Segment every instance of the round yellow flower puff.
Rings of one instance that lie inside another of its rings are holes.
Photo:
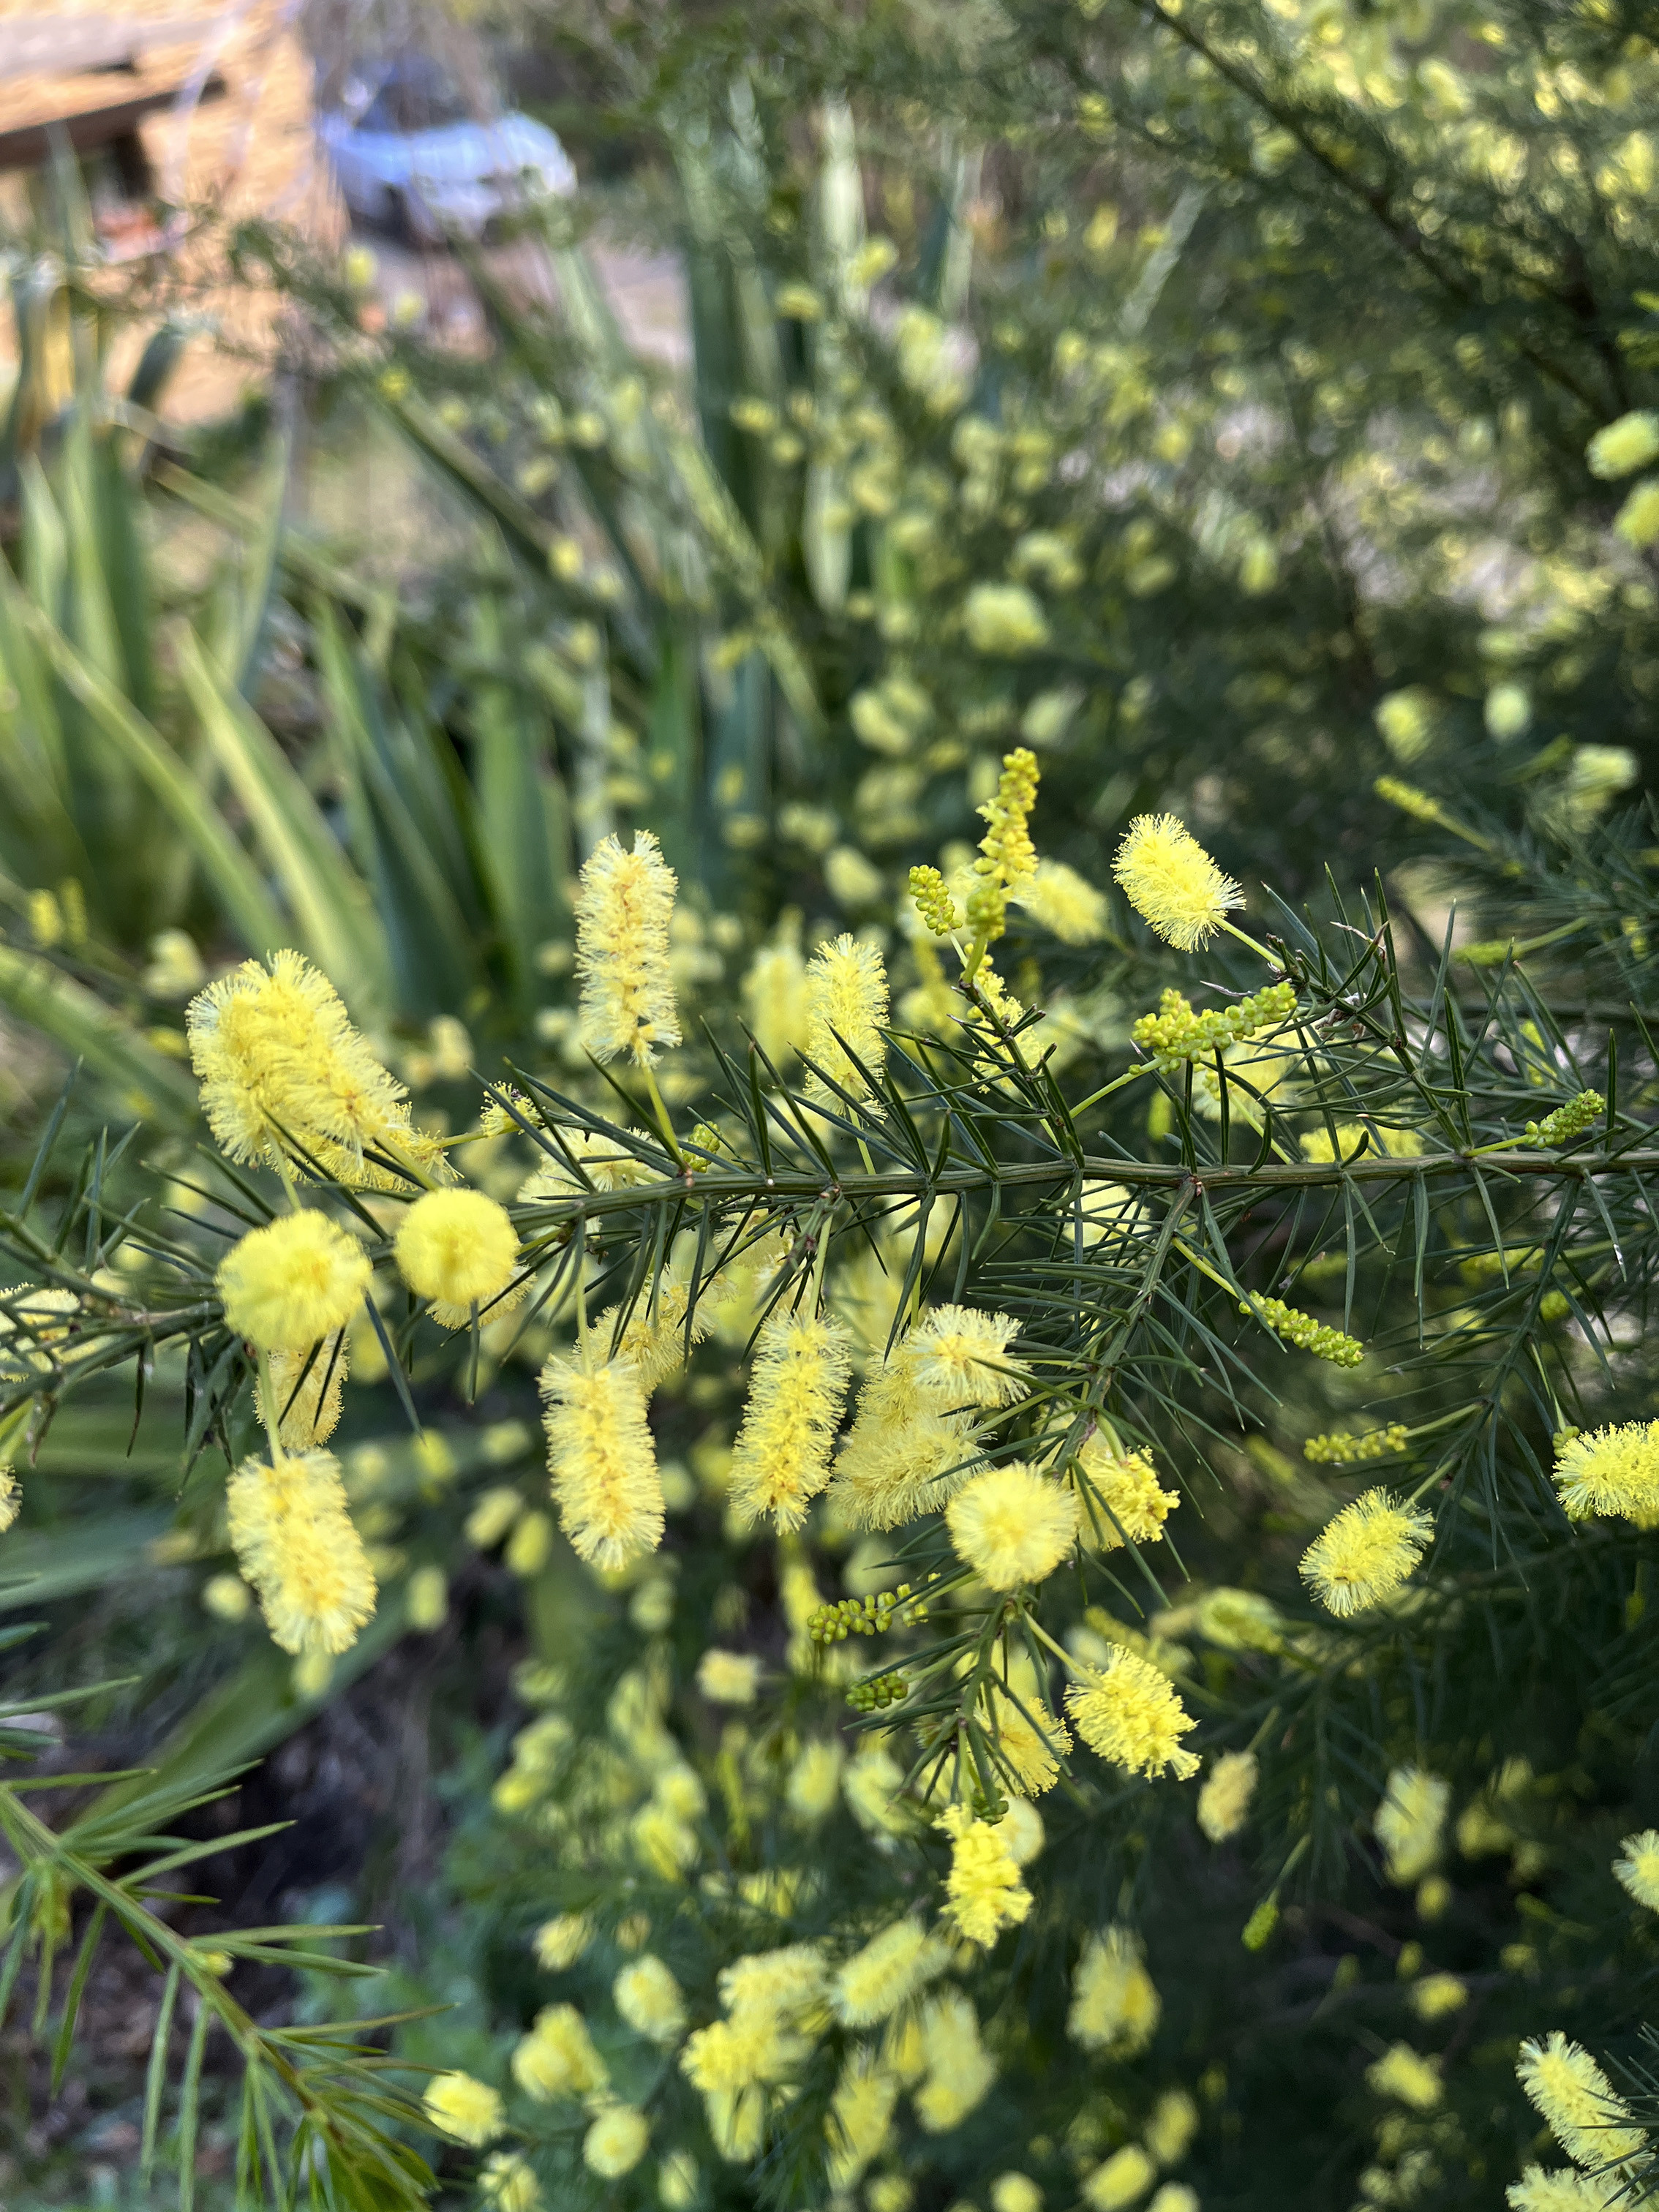
[[[1388,1491],[1379,1488],[1366,1492],[1335,1514],[1303,1557],[1299,1571],[1329,1611],[1340,1618],[1367,1609],[1394,1592],[1413,1573],[1434,1529],[1430,1515],[1395,1503]]]
[[[518,1261],[518,1238],[507,1213],[497,1201],[476,1190],[458,1188],[427,1192],[407,1210],[395,1238],[394,1253],[403,1279],[419,1297],[428,1300],[434,1318],[447,1328],[468,1327],[474,1310],[489,1307],[494,1318],[505,1309],[501,1296],[512,1280]]]
[[[1198,1757],[1180,1747],[1180,1738],[1196,1725],[1166,1676],[1154,1664],[1121,1647],[1112,1651],[1103,1668],[1086,1681],[1073,1684],[1066,1698],[1079,1735],[1101,1757],[1131,1772],[1154,1778],[1170,1771],[1183,1780],[1199,1770]]]
[[[1043,1579],[1058,1566],[1076,1541],[1079,1508],[1074,1493],[1046,1478],[1025,1463],[1016,1460],[975,1475],[950,1502],[945,1516],[957,1555],[991,1588],[1004,1590]]]
[[[1544,2039],[1523,2043],[1516,2070],[1522,2087],[1551,2129],[1561,2148],[1579,2165],[1594,2168],[1636,2155],[1648,2141],[1595,2059],[1558,2029]]]
[[[458,2141],[477,2148],[486,2145],[502,2132],[504,2123],[501,2097],[495,2089],[459,2070],[439,2074],[429,2081],[422,2095],[422,2106],[434,2127]]]
[[[1413,1764],[1393,1768],[1373,1820],[1374,1831],[1385,1852],[1389,1879],[1402,1887],[1414,1887],[1438,1861],[1450,1792],[1448,1782]]]
[[[1620,1847],[1621,1856],[1613,1863],[1613,1873],[1625,1889],[1638,1904],[1659,1912],[1659,1831],[1651,1829],[1624,1838]]]
[[[282,1217],[244,1236],[221,1262],[216,1279],[228,1327],[263,1351],[305,1352],[348,1323],[363,1298],[372,1275],[372,1265],[362,1248],[325,1215],[312,1208]]]
[[[617,2179],[631,2172],[643,2155],[649,2142],[649,2124],[643,2112],[629,2106],[613,2105],[602,2111],[588,2130],[583,2145],[583,2160],[589,2169],[605,2179]]]
[[[1223,923],[1228,911],[1243,904],[1243,887],[1225,876],[1176,816],[1167,815],[1137,817],[1121,842],[1113,863],[1113,872],[1133,907],[1163,939],[1183,951],[1199,950]]]

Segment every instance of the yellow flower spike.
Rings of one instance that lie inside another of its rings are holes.
[[[433,1317],[447,1328],[467,1328],[476,1309],[488,1308],[495,1319],[528,1291],[528,1280],[520,1286],[519,1298],[503,1299],[518,1263],[519,1239],[504,1206],[478,1190],[455,1188],[427,1193],[409,1207],[397,1232],[393,1249],[398,1269],[409,1287],[429,1304]]]
[[[613,835],[603,840],[581,869],[575,903],[581,1042],[602,1062],[625,1055],[641,1068],[648,1067],[659,1047],[675,1047],[681,1042],[670,963],[669,926],[678,883],[651,832],[639,830],[629,852]]]
[[[283,1458],[270,1466],[250,1459],[236,1470],[226,1489],[229,1534],[243,1576],[257,1590],[273,1640],[284,1650],[307,1656],[337,1654],[350,1647],[362,1625],[374,1613],[376,1580],[349,1511],[337,1462],[326,1451],[314,1450]]]
[[[944,1972],[950,1960],[948,1952],[915,1918],[905,1917],[880,1931],[841,1966],[830,1987],[830,2002],[836,2018],[847,2027],[872,2027],[892,2016],[921,1989]]]
[[[1103,1758],[1128,1771],[1152,1778],[1170,1771],[1183,1780],[1198,1771],[1198,1757],[1181,1747],[1180,1738],[1196,1726],[1165,1675],[1152,1662],[1121,1646],[1111,1651],[1103,1667],[1069,1689],[1066,1700],[1079,1735]]]
[[[556,1354],[548,1359],[540,1374],[552,1493],[565,1532],[580,1559],[601,1569],[613,1570],[660,1545],[665,1524],[664,1500],[639,1370],[623,1360],[594,1364]]]
[[[362,1302],[374,1271],[361,1245],[321,1212],[304,1208],[245,1235],[221,1262],[216,1279],[228,1326],[264,1352],[303,1352],[348,1324]]]
[[[1109,906],[1105,896],[1079,873],[1061,861],[1045,858],[1038,861],[1034,873],[1012,890],[1010,897],[1065,945],[1085,946],[1100,942],[1109,933]]]
[[[454,2139],[474,2148],[483,2148],[501,2133],[505,2124],[501,2097],[495,2089],[459,2070],[438,2074],[429,2081],[422,2095],[422,2106],[434,2126]]]
[[[831,1451],[851,1375],[848,1332],[830,1317],[776,1311],[765,1322],[757,1343],[750,1396],[737,1437],[730,1470],[729,1497],[739,1525],[747,1527],[769,1512],[781,1533],[799,1528],[811,1503],[830,1480]]]
[[[1402,2042],[1396,2042],[1367,2069],[1366,2081],[1376,2094],[1392,2098],[1420,2112],[1432,2110],[1440,2102],[1443,2093],[1438,2068],[1434,2062]]]
[[[1122,1454],[1098,1433],[1086,1439],[1077,1454],[1079,1495],[1079,1535],[1087,1550],[1103,1553],[1122,1547],[1126,1541],[1143,1545],[1162,1540],[1165,1520],[1182,1503],[1179,1492],[1163,1490],[1149,1455],[1137,1450]]]
[[[890,2137],[893,2115],[901,2087],[898,2079],[869,2050],[855,2047],[844,2063],[831,2100],[827,2176],[832,2189],[842,2198]]]
[[[1161,2016],[1161,1999],[1144,1963],[1140,1942],[1132,1930],[1116,1924],[1087,1938],[1075,1972],[1066,2032],[1084,2048],[1124,2058],[1135,2057],[1150,2044]]]
[[[936,1825],[951,1838],[952,1858],[946,1881],[944,1915],[966,1940],[986,1948],[994,1942],[1003,1928],[1023,1923],[1031,1910],[1033,1897],[1021,1880],[1018,1866],[998,1827],[957,1805],[950,1807]]]
[[[1388,1878],[1398,1886],[1412,1888],[1431,1870],[1440,1857],[1443,1829],[1450,1797],[1447,1781],[1411,1764],[1392,1769],[1372,1826],[1386,1855]]]
[[[943,1409],[969,1406],[1000,1407],[1012,1403],[1025,1393],[1029,1372],[1022,1363],[1010,1356],[1006,1347],[1018,1331],[1018,1322],[1010,1316],[948,1304],[922,1315],[908,1332],[902,1347],[917,1389],[931,1395]]]
[[[1111,870],[1133,907],[1158,934],[1178,949],[1189,951],[1200,950],[1224,923],[1229,911],[1243,904],[1243,887],[1224,875],[1176,816],[1167,815],[1137,817],[1121,843]]]
[[[1006,1590],[1047,1578],[1072,1549],[1077,1539],[1079,1510],[1075,1492],[1047,1478],[1023,1462],[1009,1462],[975,1475],[950,1501],[945,1515],[956,1553],[993,1589]]]
[[[809,1032],[806,1052],[817,1071],[808,1088],[820,1099],[832,1097],[831,1082],[857,1099],[869,1096],[869,1078],[880,1073],[887,1048],[883,1030],[888,1018],[890,988],[880,951],[845,933],[817,947],[808,969]]]
[[[1377,1487],[1339,1510],[1304,1555],[1299,1571],[1328,1610],[1342,1619],[1375,1605],[1397,1589],[1414,1571],[1434,1530],[1428,1513],[1395,1504],[1388,1491]]]
[[[1195,1814],[1200,1829],[1211,1844],[1220,1844],[1239,1832],[1246,1820],[1258,1778],[1258,1762],[1253,1752],[1220,1753],[1214,1761],[1200,1790]]]
[[[1581,2166],[1595,2169],[1638,2154],[1646,2148],[1647,2139],[1599,2065],[1587,2052],[1558,2029],[1544,2039],[1523,2043],[1516,2071],[1523,2091],[1547,2123],[1564,2151]]]
[[[326,1176],[368,1188],[404,1187],[409,1181],[443,1180],[449,1173],[439,1145],[410,1126],[406,1091],[376,1059],[352,1024],[333,986],[299,953],[287,949],[272,954],[268,965],[250,960],[197,995],[186,1011],[186,1034],[204,1111],[216,1139],[231,1160],[285,1169],[300,1147]],[[406,1177],[364,1158],[371,1149],[415,1171]]]
[[[17,1519],[21,1505],[21,1495],[12,1463],[0,1463],[0,1534],[3,1534],[11,1528]]]

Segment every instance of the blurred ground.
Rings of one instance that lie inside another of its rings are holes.
[[[437,249],[419,247],[361,225],[351,240],[375,257],[375,293],[387,317],[419,327],[437,342],[467,349],[483,345],[483,320],[467,271],[453,256]],[[688,310],[683,272],[675,257],[590,242],[589,256],[629,343],[642,356],[676,370],[690,364]],[[544,252],[536,241],[526,239],[483,250],[483,260],[491,276],[509,295],[527,303],[547,304],[556,300],[556,286]]]

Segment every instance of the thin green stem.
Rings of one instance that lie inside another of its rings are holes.
[[[655,1121],[669,1152],[682,1170],[686,1166],[685,1158],[673,1129],[666,1105],[662,1097],[652,1065],[647,1060],[641,1065]]]

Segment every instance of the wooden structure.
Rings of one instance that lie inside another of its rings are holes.
[[[34,0],[0,0],[0,234],[26,220],[31,185],[58,144],[67,144],[81,164],[101,260],[130,266],[134,286],[198,330],[166,392],[166,412],[182,420],[220,414],[233,405],[270,353],[276,304],[270,296],[223,281],[223,228],[253,216],[289,224],[318,240],[338,240],[345,226],[312,127],[312,68],[293,25],[298,0],[249,0],[216,7],[198,0],[59,0],[49,14]],[[9,317],[0,313],[0,391],[15,343]]]

